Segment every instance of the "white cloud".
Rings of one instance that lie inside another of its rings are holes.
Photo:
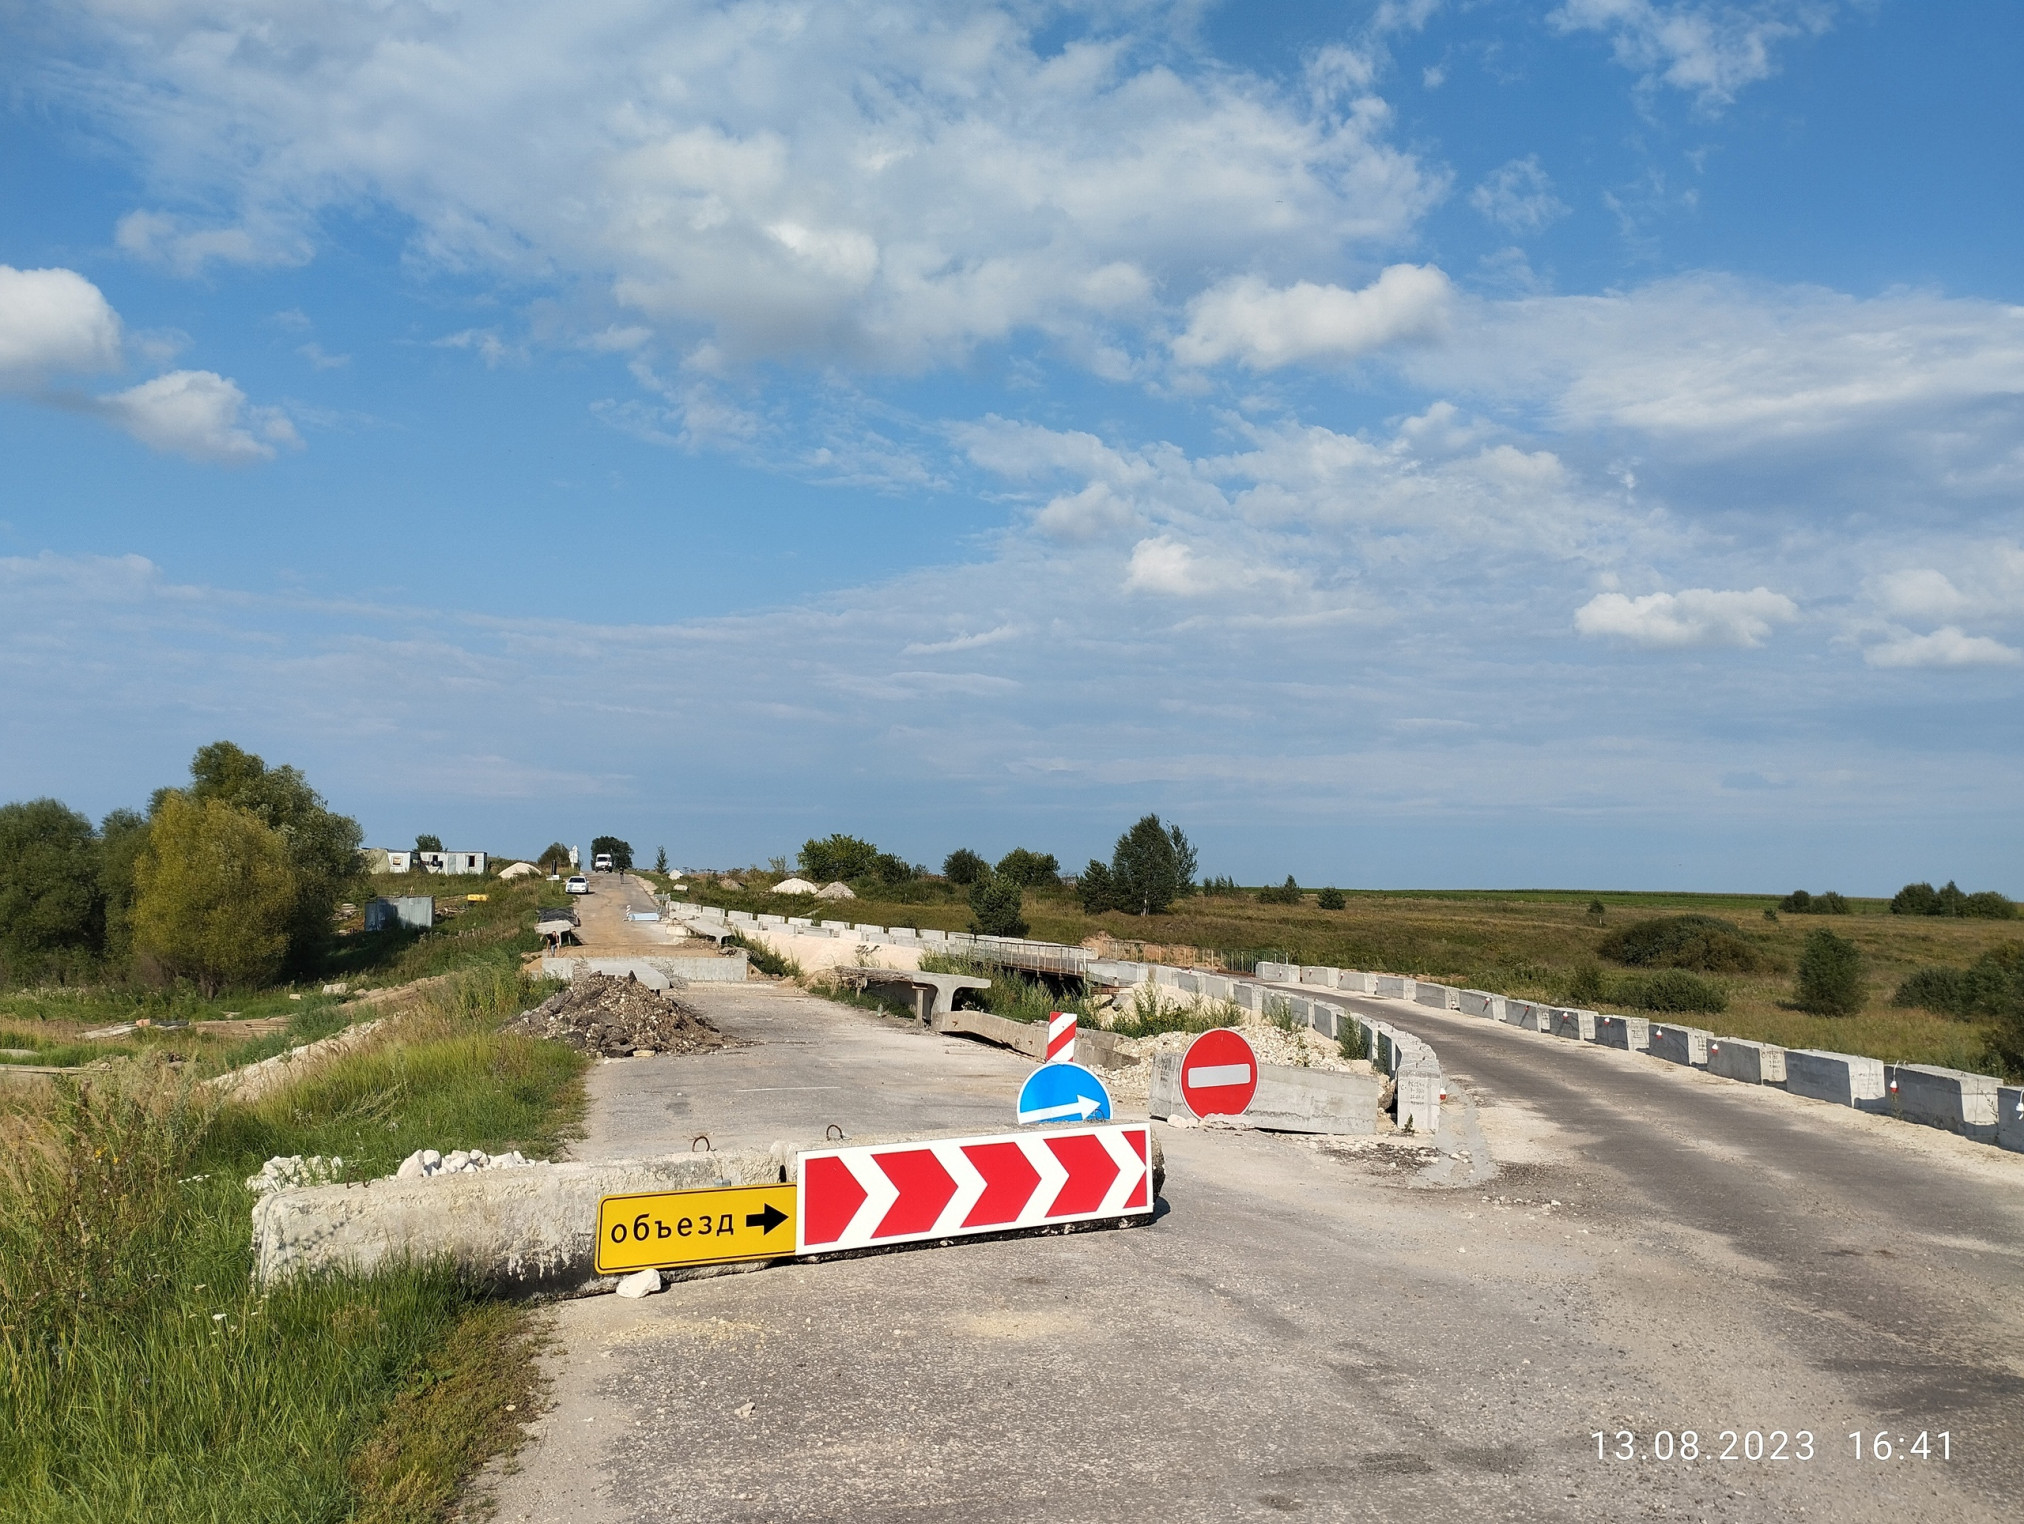
[[[1530,296],[1502,302],[1456,302],[1450,342],[1401,352],[1396,363],[1420,382],[1540,408],[1563,429],[1623,428],[1702,451],[1724,453],[1860,434],[1859,448],[1938,435],[1933,442],[1945,450],[1987,452],[2007,461],[2017,445],[2010,409],[2024,394],[2024,306],[1899,290],[1866,300],[1810,287],[1776,287],[1702,274],[1602,296]]]
[[[1978,544],[1959,553],[1952,575],[1933,567],[1912,567],[1879,574],[1868,579],[1865,588],[1884,613],[1895,618],[1923,621],[1973,619],[2017,620],[2024,617],[2024,548],[2010,541]]]
[[[1677,649],[1703,647],[1756,647],[1771,634],[1773,624],[1796,620],[1799,610],[1790,598],[1761,586],[1747,592],[1688,588],[1676,594],[1660,592],[1634,598],[1615,592],[1600,593],[1575,612],[1575,627],[1584,636],[1621,639],[1644,649]]]
[[[146,6],[99,0],[66,11],[84,67],[66,73],[66,89],[140,151],[155,203],[229,207],[213,224],[146,209],[121,224],[124,248],[190,270],[209,260],[293,260],[314,242],[323,210],[377,203],[413,219],[412,259],[432,266],[585,285],[680,347],[707,340],[731,359],[806,358],[905,371],[958,362],[971,347],[1026,330],[1112,369],[1120,362],[1110,333],[1143,334],[1159,315],[1160,291],[1186,292],[1267,250],[1286,270],[1336,265],[1349,249],[1381,247],[1407,235],[1443,185],[1386,140],[1390,113],[1354,69],[1296,92],[1233,69],[1178,72],[1161,62],[1165,13],[1107,12],[1036,49],[1033,32],[1056,21],[1019,7],[952,10],[917,0],[881,7],[654,6],[561,8],[525,0],[474,10],[399,1],[364,12],[339,0],[168,0]]]
[[[2024,652],[1988,637],[1966,635],[1959,626],[1946,626],[1924,635],[1905,634],[1864,649],[1864,659],[1872,666],[1882,668],[1948,668],[2010,666],[2024,662]]]
[[[1541,167],[1535,154],[1522,159],[1513,159],[1496,170],[1470,192],[1470,205],[1495,225],[1512,233],[1538,233],[1570,210],[1552,191],[1552,182]]]
[[[249,407],[244,392],[233,382],[211,371],[177,370],[117,393],[93,397],[55,388],[54,381],[65,373],[106,371],[121,363],[122,327],[119,317],[94,284],[70,269],[19,270],[0,264],[0,387],[24,393],[30,400],[107,419],[153,449],[214,463],[237,464],[273,457],[275,444],[301,444],[290,421],[278,409]],[[310,344],[304,350],[319,367],[338,363]]]
[[[1235,358],[1253,370],[1267,370],[1305,359],[1345,360],[1397,341],[1430,337],[1441,330],[1453,292],[1446,275],[1434,266],[1388,266],[1372,284],[1357,291],[1304,281],[1277,290],[1256,277],[1239,277],[1206,291],[1189,303],[1187,330],[1172,343],[1175,356],[1182,364],[1204,366]]]
[[[1617,63],[1638,72],[1646,89],[1661,81],[1694,96],[1702,109],[1713,110],[1729,103],[1742,88],[1775,73],[1774,46],[1796,38],[1821,35],[1831,28],[1837,6],[1833,0],[1748,0],[1744,3],[1656,3],[1652,0],[1566,0],[1547,19],[1560,32],[1595,31],[1609,35]]]
[[[245,394],[235,383],[213,372],[182,370],[163,375],[122,392],[94,399],[90,408],[151,448],[202,462],[235,465],[273,458],[276,444],[298,445],[301,441],[287,418],[276,409],[248,407]]]
[[[38,388],[58,375],[99,372],[115,368],[121,360],[121,323],[97,286],[74,271],[59,268],[24,270],[0,264],[0,386]]]

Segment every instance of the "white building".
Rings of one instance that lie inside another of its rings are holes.
[[[370,871],[377,873],[404,874],[417,871],[450,875],[485,875],[488,870],[488,854],[482,852],[440,851],[421,852],[384,849],[367,849]]]

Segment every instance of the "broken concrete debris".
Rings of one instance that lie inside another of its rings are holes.
[[[480,1170],[519,1168],[531,1164],[516,1150],[500,1155],[489,1155],[481,1150],[457,1150],[446,1156],[434,1149],[419,1149],[403,1160],[393,1179],[430,1178],[440,1174],[457,1174]]]
[[[248,1178],[245,1183],[248,1190],[262,1196],[274,1191],[327,1184],[340,1180],[344,1164],[341,1157],[303,1156],[270,1157],[258,1174]]]
[[[616,1287],[617,1296],[629,1299],[640,1299],[663,1290],[661,1270],[654,1268],[648,1268],[628,1275],[619,1280]]]

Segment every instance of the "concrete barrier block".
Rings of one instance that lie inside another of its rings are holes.
[[[1390,998],[1410,998],[1410,987],[1413,981],[1397,976],[1378,974],[1374,976],[1374,994],[1379,997]]]
[[[1432,1008],[1445,1010],[1449,1008],[1449,997],[1452,992],[1448,987],[1437,984],[1416,981],[1412,998],[1414,1002]]]
[[[1673,1063],[1704,1068],[1708,1065],[1708,1046],[1711,1034],[1705,1030],[1668,1023],[1653,1023],[1649,1028],[1648,1052],[1653,1056]]]
[[[1396,1071],[1395,1119],[1399,1128],[1430,1138],[1438,1132],[1440,1107],[1444,1091],[1444,1081],[1437,1065],[1422,1057],[1417,1057]]]
[[[755,924],[752,913],[736,910],[727,911],[727,918],[731,921],[743,924]]]
[[[1350,970],[1339,970],[1337,988],[1342,991],[1369,995],[1375,992],[1374,976],[1366,971]]]
[[[1299,966],[1297,973],[1298,981],[1305,985],[1312,985],[1330,988],[1336,987],[1336,979],[1340,971],[1330,967],[1316,966]]]
[[[1577,1008],[1550,1008],[1549,1030],[1555,1035],[1572,1040],[1594,1042],[1598,1012]]]
[[[1260,1064],[1256,1094],[1239,1120],[1262,1130],[1333,1135],[1374,1133],[1381,1084],[1375,1077],[1325,1070]],[[1152,1117],[1163,1120],[1175,1115],[1189,1115],[1181,1090],[1182,1052],[1155,1055],[1148,1110]]]
[[[2015,1152],[2024,1153],[2024,1087],[1999,1086],[1997,1092],[1997,1118],[1994,1141],[1998,1147]]]
[[[1889,1065],[1885,1076],[1891,1113],[1902,1119],[1954,1132],[1985,1142],[1994,1142],[1997,1128],[1999,1080],[1991,1076],[1926,1065]]]
[[[1501,1019],[1506,1002],[1503,996],[1480,990],[1461,990],[1459,994],[1459,1009],[1464,1013],[1492,1019]]]
[[[1645,1018],[1605,1014],[1599,1014],[1594,1041],[1599,1045],[1640,1052],[1646,1051],[1649,1044],[1649,1021]]]
[[[598,1198],[610,1194],[778,1182],[792,1157],[774,1152],[742,1151],[607,1163],[543,1164],[417,1179],[394,1179],[275,1192],[261,1198],[252,1212],[255,1281],[264,1287],[300,1274],[332,1270],[370,1271],[405,1260],[444,1257],[489,1282],[519,1292],[570,1292],[595,1284],[594,1255]]]
[[[1254,975],[1258,980],[1268,983],[1288,983],[1297,981],[1298,971],[1296,966],[1288,964],[1259,961],[1254,966]]]
[[[1881,1109],[1887,1096],[1883,1062],[1874,1058],[1823,1051],[1794,1049],[1786,1051],[1786,1085],[1789,1093],[1866,1110]]]
[[[1783,1085],[1785,1081],[1784,1049],[1775,1045],[1716,1035],[1708,1040],[1707,1072],[1745,1083]]]

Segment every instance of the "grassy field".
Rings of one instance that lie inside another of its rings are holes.
[[[501,1033],[499,1025],[545,992],[519,976],[538,889],[489,885],[494,900],[422,937],[398,939],[353,960],[352,979],[390,985],[435,972],[450,976],[372,1009],[390,1019],[382,1040],[310,1071],[302,1080],[251,1105],[211,1103],[195,1082],[224,1052],[170,1066],[164,1055],[185,1033],[147,1039],[106,1068],[53,1081],[15,1079],[0,1095],[0,1518],[31,1521],[424,1521],[441,1517],[466,1476],[512,1442],[538,1400],[530,1355],[540,1327],[531,1315],[432,1265],[366,1278],[336,1276],[259,1295],[250,1286],[249,1177],[274,1154],[342,1155],[346,1179],[384,1175],[415,1147],[511,1149],[550,1158],[581,1117],[583,1058],[562,1046]],[[47,1037],[133,1009],[141,994],[101,991],[0,997],[11,1031]],[[217,1013],[288,1008],[297,1034],[342,1020],[333,1002],[288,1002],[283,991],[216,1002]]]
[[[1883,900],[1851,900],[1849,916],[1765,915],[1778,896],[1603,893],[1580,891],[1345,891],[1344,910],[1320,910],[1310,895],[1298,906],[1261,904],[1252,896],[1189,896],[1162,916],[1085,915],[1068,890],[1027,891],[1024,910],[1034,937],[1076,945],[1114,946],[1120,956],[1214,963],[1245,972],[1258,959],[1380,970],[1523,997],[1563,1000],[1585,967],[1598,969],[1605,987],[1627,972],[1599,956],[1598,946],[1611,931],[1641,916],[1693,913],[1729,920],[1764,960],[1761,973],[1715,975],[1729,996],[1722,1014],[1682,1018],[1738,1037],[1870,1054],[1888,1060],[1989,1071],[1986,1025],[1888,1004],[1900,980],[1923,965],[1965,966],[1989,948],[2024,941],[2024,922],[1890,915]],[[938,884],[911,885],[904,899],[861,898],[812,910],[802,898],[705,890],[700,898],[732,908],[954,930],[969,927],[968,906],[954,890]],[[1859,1015],[1821,1018],[1793,1009],[1794,969],[1805,934],[1822,926],[1858,944],[1866,959],[1869,999]],[[1604,908],[1599,920],[1588,909],[1598,899]]]

